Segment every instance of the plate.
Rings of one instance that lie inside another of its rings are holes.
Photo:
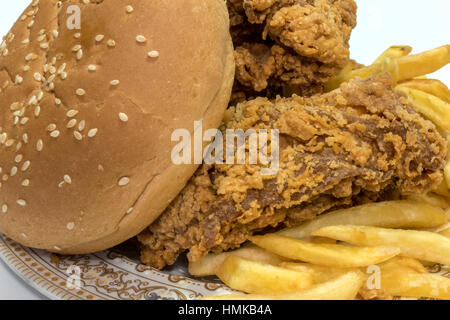
[[[88,255],[70,256],[64,256],[53,254],[43,250],[33,249],[22,246],[0,233],[0,258],[20,277],[28,284],[48,298],[56,300],[192,300],[211,295],[224,294],[234,292],[214,279],[191,279],[182,275],[186,272],[185,263],[181,261],[167,272],[163,272],[140,264],[136,258],[129,257],[121,253],[124,249],[119,247],[114,249]]]
[[[132,243],[123,245],[113,249],[89,255],[69,256],[56,255],[43,250],[33,249],[21,245],[1,234],[0,235],[0,258],[19,276],[32,287],[50,299],[59,300],[194,300],[205,296],[226,294],[235,292],[224,285],[216,278],[210,277],[199,279],[192,279],[188,277],[186,257],[182,257],[172,268],[163,272],[139,263],[138,254],[134,248],[138,246]],[[437,264],[428,268],[429,272],[439,274],[450,278],[450,268]]]

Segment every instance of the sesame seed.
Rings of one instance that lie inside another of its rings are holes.
[[[92,128],[94,129],[90,129],[88,133],[88,137],[91,138],[95,137],[98,131],[98,129],[96,128]]]
[[[120,81],[118,80],[113,80],[109,83],[113,86],[116,86],[120,84]]]
[[[61,104],[61,100],[57,98],[55,98],[55,103],[56,105],[60,105]]]
[[[72,48],[72,51],[75,52],[79,51],[82,47],[82,46],[78,44],[76,45]]]
[[[78,32],[74,34],[74,38],[77,39],[79,39],[81,37],[81,33]]]
[[[29,186],[30,184],[30,180],[28,179],[26,179],[22,181],[21,185],[25,187]]]
[[[33,74],[35,75],[33,76],[36,81],[41,81],[42,79],[42,77],[40,73],[37,72]]]
[[[5,204],[3,204],[2,207],[2,211],[3,213],[7,213],[8,209],[8,206]]]
[[[40,114],[41,109],[40,106],[36,106],[35,111],[34,109],[34,113],[35,117],[38,117]]]
[[[131,207],[127,210],[127,214],[129,214],[133,212],[134,208],[132,207]]]
[[[18,154],[15,158],[15,162],[18,163],[20,163],[23,159],[23,155],[22,154]]]
[[[43,143],[42,139],[40,139],[37,141],[36,147],[37,151],[40,151],[38,152],[42,151],[43,147]]]
[[[125,186],[129,184],[130,182],[130,178],[128,177],[123,177],[119,180],[118,185],[121,186]]]
[[[51,132],[50,135],[51,137],[56,138],[60,135],[60,131],[56,130],[55,130]]]
[[[104,38],[104,35],[100,34],[96,36],[95,39],[97,42],[101,42]]]
[[[86,91],[84,89],[80,88],[76,90],[76,94],[79,96],[82,96],[86,94]]]
[[[17,202],[17,204],[23,207],[27,205],[26,201],[22,199],[18,199]]]
[[[29,166],[30,168],[31,162],[27,160],[27,161],[24,162],[21,168],[21,172],[22,170],[23,172],[27,170],[28,170]]]
[[[136,38],[137,42],[142,43],[144,43],[148,40],[144,37],[146,36],[140,35],[139,34]]]
[[[66,114],[67,117],[71,118],[75,116],[79,113],[79,111],[72,109],[70,110],[66,113]]]
[[[127,114],[123,113],[119,113],[119,117],[122,122],[128,122],[129,118],[128,118]]]
[[[51,132],[55,130],[56,130],[57,127],[56,124],[49,124],[47,128],[47,131]]]
[[[24,133],[22,137],[23,139],[23,141],[26,145],[28,142],[28,134],[26,133]]]
[[[149,52],[148,51],[148,56],[151,58],[155,58],[159,57],[159,52],[154,50]]]
[[[63,181],[61,181],[58,185],[59,188],[62,188],[64,186],[65,182]]]
[[[115,47],[116,46],[116,42],[113,40],[111,39],[107,41],[107,45],[110,47]]]
[[[23,77],[19,76],[21,75],[16,75],[15,80],[15,84],[21,84],[23,81]]]
[[[126,7],[126,11],[127,13],[131,13],[135,10],[134,9],[131,5],[127,5]]]
[[[20,123],[23,125],[25,125],[29,120],[29,118],[27,117],[25,117],[21,119]]]
[[[74,131],[74,136],[77,140],[81,141],[83,138],[83,137],[80,132],[76,131]]]
[[[77,60],[81,60],[83,56],[83,52],[81,48],[79,51],[78,51],[76,56]]]
[[[47,43],[41,43],[40,46],[42,49],[48,49],[49,48],[49,44]]]
[[[17,173],[18,172],[18,168],[15,166],[14,165],[11,169],[10,174],[11,177],[15,176]]]
[[[11,147],[14,143],[15,142],[14,139],[10,139],[6,141],[5,144],[6,147]]]
[[[77,122],[77,120],[75,119],[71,119],[67,124],[67,128],[71,128],[75,127],[75,126]]]
[[[102,165],[98,165],[98,171],[104,172],[102,171],[104,171],[104,167]]]
[[[58,29],[57,31],[56,29],[52,31],[53,36],[56,38],[60,35],[59,34]]]
[[[65,176],[64,174],[64,182],[68,184],[71,184],[72,182],[72,180],[70,176],[66,174]]]
[[[58,251],[61,251],[63,249],[59,248],[61,247],[55,246],[53,248]]]
[[[82,120],[82,122],[81,120],[78,126],[78,131],[80,131],[80,132],[84,130],[86,122],[84,121],[86,120]]]
[[[21,233],[21,236],[24,238],[28,238],[28,237],[25,233]]]
[[[92,65],[92,64],[88,66],[88,70],[91,71],[96,71],[97,70],[97,66],[96,65]]]
[[[66,225],[68,226],[66,226],[69,231],[73,230],[75,226],[74,222],[71,222]]]
[[[27,65],[23,67],[23,71],[25,71],[25,72],[30,70],[31,68],[31,67]]]

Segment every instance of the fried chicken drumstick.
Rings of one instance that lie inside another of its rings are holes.
[[[235,47],[236,69],[236,82],[233,92],[233,101],[241,102],[262,92],[265,97],[273,97],[287,87],[294,88],[296,93],[302,96],[320,92],[324,83],[331,79],[345,66],[349,59],[349,41],[351,33],[356,24],[356,3],[352,0],[227,0],[231,24],[231,33]]]
[[[446,149],[445,142],[431,122],[423,119],[408,102],[406,96],[394,90],[390,76],[383,75],[367,80],[357,79],[345,84],[339,89],[329,93],[306,98],[296,96],[271,100],[260,98],[243,103],[229,110],[222,129],[278,129],[280,133],[280,170],[276,176],[262,176],[259,165],[203,165],[182,192],[156,222],[138,237],[143,246],[142,261],[150,266],[161,268],[174,263],[182,252],[189,250],[188,259],[196,261],[209,252],[218,252],[238,247],[255,233],[271,228],[297,225],[330,210],[410,194],[426,192],[441,183]]]

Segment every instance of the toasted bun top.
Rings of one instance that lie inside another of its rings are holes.
[[[166,0],[144,1],[95,0],[79,1],[34,0],[0,44],[0,183],[0,231],[24,245],[62,253],[87,253],[111,247],[135,235],[155,220],[183,187],[195,170],[195,166],[174,166],[171,160],[171,136],[174,129],[185,128],[192,132],[194,121],[203,119],[203,127],[218,128],[228,102],[234,75],[234,65],[228,14],[223,0]],[[68,30],[67,23],[74,13],[73,4],[81,8],[81,30]]]

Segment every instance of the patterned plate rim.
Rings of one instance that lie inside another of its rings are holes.
[[[227,287],[221,284],[202,281],[174,275],[141,265],[124,256],[112,251],[105,251],[90,255],[59,257],[45,251],[24,247],[0,233],[0,257],[10,269],[29,285],[43,295],[53,300],[118,300],[122,299],[153,300],[161,299],[172,300],[185,300],[196,299],[208,295],[222,294],[232,292]],[[67,284],[72,274],[76,274],[75,270],[70,270],[71,265],[79,267],[82,272],[80,279],[82,287],[74,289],[68,289]]]

